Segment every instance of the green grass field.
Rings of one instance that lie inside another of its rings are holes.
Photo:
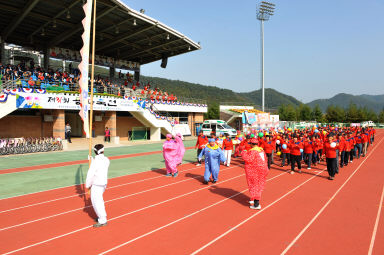
[[[41,191],[84,183],[87,174],[88,164],[66,166],[35,170],[14,173],[2,174],[0,180],[0,199]],[[0,169],[6,169],[62,162],[87,159],[87,150],[82,151],[58,152],[0,157]],[[113,178],[130,174],[164,168],[164,161],[161,153],[154,154],[129,158],[111,160],[109,172],[109,178]],[[154,151],[160,151],[162,148],[162,143],[154,144],[109,148],[105,152],[105,156],[113,156]],[[196,150],[187,150],[185,154],[183,163],[194,162],[196,159]],[[184,144],[187,147],[195,145],[195,141],[185,141]]]

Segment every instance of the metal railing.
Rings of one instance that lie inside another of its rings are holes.
[[[59,81],[42,81],[38,80],[34,81],[23,79],[18,79],[14,80],[4,80],[0,86],[0,90],[7,89],[26,88],[41,89],[45,89],[49,93],[79,93],[79,84]],[[138,89],[134,90],[130,88],[125,87],[111,86],[104,85],[95,81],[94,86],[94,93],[101,95],[111,95],[125,97],[123,96],[133,97],[150,100],[152,95],[149,91],[145,91],[142,89]],[[193,98],[189,98],[179,97],[176,101],[180,102],[198,104],[207,104],[206,100],[197,99]],[[169,96],[165,96],[165,101],[168,101]],[[159,101],[163,101],[161,95]],[[90,91],[90,84],[89,86],[89,93]]]

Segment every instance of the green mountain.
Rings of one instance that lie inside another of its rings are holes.
[[[261,90],[257,90],[243,93],[237,93],[228,89],[223,89],[218,87],[199,84],[176,80],[172,80],[163,78],[145,76],[141,76],[141,81],[145,83],[149,82],[163,90],[174,94],[182,101],[190,101],[187,99],[196,99],[205,100],[208,104],[212,103],[227,104],[243,104],[261,106]],[[315,100],[307,104],[312,108],[318,104],[324,113],[329,105],[335,105],[345,108],[347,108],[351,102],[355,103],[358,107],[365,107],[373,110],[378,114],[384,107],[384,95],[367,95],[365,94],[356,96],[344,93],[340,93],[329,99],[321,99]],[[281,105],[289,105],[298,106],[302,103],[292,96],[290,96],[279,92],[268,87],[265,91],[265,107],[268,109],[276,109]]]
[[[356,104],[357,107],[365,107],[374,110],[378,114],[384,107],[384,95],[368,95],[364,94],[355,96],[350,94],[340,93],[329,99],[321,99],[315,100],[307,104],[312,107],[316,106],[314,105],[319,105],[323,112],[325,111],[329,105],[339,106],[343,108],[347,107],[352,103]]]
[[[176,80],[171,80],[163,78],[143,76],[141,76],[141,82],[147,83],[147,81],[165,91],[175,94],[181,100],[190,98],[206,100],[208,103],[213,102],[231,104],[238,104],[261,105],[261,90],[258,90],[245,93],[237,93],[231,90],[219,88],[215,86],[210,86],[199,84]],[[282,104],[300,105],[300,102],[293,97],[268,88],[265,91],[266,108],[277,109]]]
[[[293,97],[279,92],[273,89],[269,88],[268,88],[266,89],[265,90],[265,107],[275,109],[279,107],[279,106],[283,104],[285,105],[290,104],[294,106],[298,106],[302,103]],[[256,90],[251,92],[241,93],[238,94],[242,96],[246,98],[254,104],[257,105],[261,105],[261,88],[260,90]]]

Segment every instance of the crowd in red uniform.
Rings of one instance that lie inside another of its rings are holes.
[[[291,175],[297,170],[301,174],[302,164],[306,165],[307,169],[311,169],[311,166],[315,166],[322,161],[326,162],[330,180],[333,180],[339,169],[353,162],[354,159],[366,156],[368,148],[374,141],[376,130],[371,127],[362,128],[360,127],[348,127],[325,126],[304,129],[300,129],[293,130],[289,128],[280,129],[258,130],[260,131],[253,130],[244,136],[239,130],[237,135],[234,139],[221,135],[217,138],[213,133],[210,138],[215,138],[217,142],[225,152],[234,157],[240,157],[242,152],[251,149],[251,139],[258,138],[258,146],[264,150],[269,169],[273,163],[281,167],[290,164],[291,168]],[[209,138],[200,133],[196,145],[198,150],[198,154],[208,141]]]

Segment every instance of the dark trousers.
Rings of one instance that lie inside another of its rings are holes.
[[[350,152],[348,151],[344,151],[344,155],[343,159],[344,163],[343,163],[346,167],[348,165],[349,161],[350,154],[349,156]]]
[[[71,132],[65,132],[65,139],[68,140],[69,143],[71,143]]]
[[[362,153],[362,144],[360,143],[361,144],[356,144],[355,146],[355,150],[357,154],[356,155],[357,158],[359,159]]]
[[[318,152],[316,151],[314,151],[312,155],[312,163],[315,164],[318,162]]]
[[[201,160],[199,160],[199,156],[202,150],[203,149],[197,149],[197,153],[198,163],[201,164]]]
[[[353,160],[355,154],[355,150],[353,149],[352,148],[349,154],[350,158],[350,161],[354,161]]]
[[[106,142],[110,142],[110,136],[105,136],[104,142],[105,141]]]
[[[334,177],[336,172],[337,163],[336,158],[326,158],[327,167],[327,171],[328,171],[330,177]]]
[[[282,153],[282,166],[286,165],[285,164],[286,159],[287,161],[288,166],[290,163],[290,154],[286,153]]]
[[[298,169],[301,170],[301,155],[292,155],[291,153],[291,170],[294,171],[295,167],[295,163],[297,163]]]
[[[308,168],[311,168],[312,158],[312,153],[305,153],[304,155],[304,159],[306,163],[308,166]]]
[[[317,155],[318,161],[319,163],[322,155],[323,149],[319,149],[318,152],[318,157]]]
[[[272,153],[266,153],[267,157],[268,168],[269,170],[272,162]]]
[[[344,165],[344,163],[345,151],[341,151],[341,154],[339,159],[340,167],[343,167]]]

